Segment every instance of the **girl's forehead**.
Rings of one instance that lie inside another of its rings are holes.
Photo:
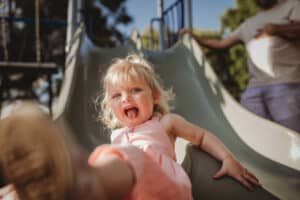
[[[109,82],[113,84],[121,83],[122,84],[126,82],[140,82],[146,80],[148,76],[146,72],[143,70],[136,68],[131,67],[131,68],[118,69],[118,68],[113,71],[109,72],[109,73],[107,76],[108,83]]]
[[[144,80],[140,80],[136,79],[138,80],[129,80],[121,82],[116,82],[112,83],[112,82],[107,85],[107,91],[110,92],[118,90],[125,90],[132,87],[141,86],[148,86],[148,85]]]

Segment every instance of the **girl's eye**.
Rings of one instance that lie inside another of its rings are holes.
[[[112,94],[111,99],[118,99],[122,96],[121,95],[120,93],[117,93],[113,95]]]
[[[134,87],[136,88],[132,88],[131,91],[133,94],[138,93],[142,91],[142,89],[138,87]]]

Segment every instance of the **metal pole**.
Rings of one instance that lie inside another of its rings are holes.
[[[190,28],[191,30],[192,26],[192,0],[184,0],[184,24],[185,28]]]
[[[39,0],[35,0],[35,34],[36,38],[34,39],[36,39],[35,44],[36,42],[36,62],[39,63],[41,62],[41,49],[40,32],[40,2]]]
[[[8,42],[7,40],[9,46],[8,47],[8,54],[10,49],[11,51],[12,47],[12,36],[13,24],[13,20],[10,20],[10,22],[8,22],[8,27],[9,27],[7,31],[8,38]],[[8,17],[11,19],[13,17],[12,8],[12,1],[10,0],[8,2]]]
[[[76,20],[75,15],[76,17],[76,10],[75,12],[77,5],[76,7],[76,2],[73,1],[75,0],[69,0],[68,3],[67,21],[67,28],[66,47],[65,51],[68,52],[70,48],[71,44],[72,37],[75,31]]]
[[[164,7],[163,0],[157,0],[158,8],[157,6],[158,10],[158,18],[160,19],[160,23],[159,38],[160,50],[163,50],[165,45],[164,44],[164,24],[163,13]]]
[[[1,39],[3,49],[3,53],[4,61],[8,61],[9,59],[9,55],[8,53],[7,42],[8,44],[7,40],[6,23],[5,18],[6,6],[6,2],[5,0],[1,0],[1,5],[0,5],[2,17],[1,15],[1,27],[2,41]]]
[[[76,16],[76,24],[77,22],[76,27],[78,26],[78,25],[81,21],[81,17],[82,5],[82,1],[81,0],[77,0]]]

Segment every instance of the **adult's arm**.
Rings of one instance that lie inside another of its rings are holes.
[[[300,21],[291,21],[290,23],[286,24],[271,24],[273,23],[268,24],[264,27],[263,31],[269,35],[276,36],[289,40],[300,40]]]
[[[216,39],[208,38],[201,36],[193,34],[193,32],[189,29],[182,29],[181,31],[181,35],[183,33],[189,33],[199,44],[199,45],[214,49],[224,49],[229,48],[236,44],[241,43],[241,41],[237,36],[233,35],[231,35],[225,38],[221,39]]]

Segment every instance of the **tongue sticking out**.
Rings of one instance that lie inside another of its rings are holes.
[[[127,117],[131,118],[135,118],[136,117],[138,113],[138,109],[136,108],[133,108],[129,109],[126,111]]]

